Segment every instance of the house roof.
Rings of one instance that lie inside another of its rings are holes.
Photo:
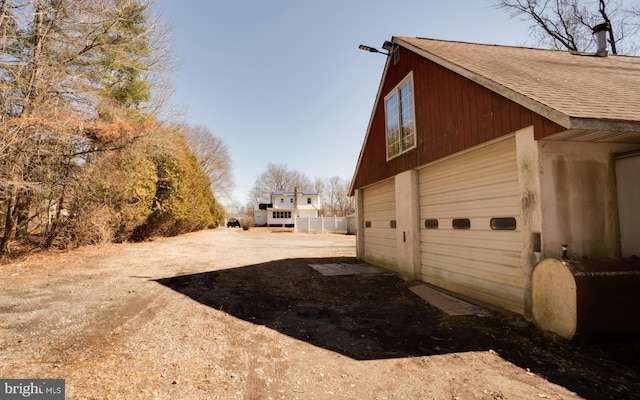
[[[589,53],[574,53],[567,51],[538,49],[447,41],[419,38],[395,37],[393,42],[468,78],[565,127],[575,134],[588,135],[590,131],[640,131],[640,57],[611,55],[602,57]],[[632,138],[618,136],[617,140],[638,142],[637,132]],[[572,138],[565,135],[564,139]]]
[[[273,190],[272,195],[289,195],[293,196],[296,192],[292,191],[274,191]],[[305,196],[306,195],[317,195],[318,193],[314,191],[297,191],[298,194],[301,195]]]

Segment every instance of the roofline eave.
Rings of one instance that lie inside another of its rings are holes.
[[[570,125],[569,129],[584,130],[614,131],[621,132],[636,132],[640,133],[640,121],[618,120],[606,119],[594,117],[590,118],[578,117],[570,117]]]

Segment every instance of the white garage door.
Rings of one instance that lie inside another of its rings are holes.
[[[635,153],[628,155],[619,157],[615,163],[618,200],[618,209],[620,229],[621,249],[621,254],[623,257],[640,256],[640,214],[637,209],[640,204],[640,171],[640,154]]]
[[[522,241],[519,190],[515,138],[511,137],[428,166],[419,171],[421,232],[421,258],[422,280],[457,293],[509,310],[520,313],[524,312],[524,283],[522,267]]]
[[[372,186],[364,188],[363,193],[364,240],[364,258],[366,262],[396,270],[397,268],[397,251],[395,222],[396,218],[395,189],[394,179],[390,179],[376,184]]]

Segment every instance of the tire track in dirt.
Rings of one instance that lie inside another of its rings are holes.
[[[87,329],[72,336],[64,343],[69,356],[88,362],[102,357],[118,344],[119,339],[138,329],[154,317],[157,304],[150,305],[158,299],[155,295],[131,297],[107,313],[98,315]]]
[[[277,345],[267,345],[273,341],[274,331],[268,331],[263,327],[259,327],[257,332],[251,335],[250,343],[253,343],[249,349],[252,355],[249,355],[247,365],[247,384],[245,390],[245,395],[247,399],[257,400],[268,399],[284,399],[285,388],[285,377],[288,366],[283,350]]]

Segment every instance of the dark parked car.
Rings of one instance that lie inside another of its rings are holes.
[[[227,227],[241,227],[241,225],[238,219],[234,218],[230,218],[227,223]]]

